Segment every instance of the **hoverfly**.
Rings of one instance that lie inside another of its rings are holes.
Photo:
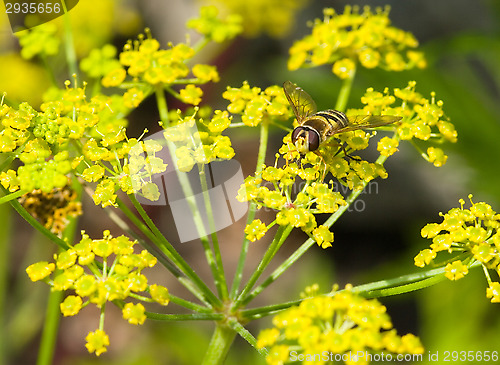
[[[402,119],[403,117],[383,115],[360,115],[347,117],[344,113],[339,111],[330,109],[317,112],[317,108],[315,103],[311,96],[295,84],[289,81],[285,81],[283,85],[284,92],[293,110],[299,125],[293,131],[291,136],[292,142],[299,153],[304,154],[310,151],[315,151],[326,141],[335,134],[360,129],[377,127],[394,123]]]

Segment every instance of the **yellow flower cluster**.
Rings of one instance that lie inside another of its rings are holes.
[[[389,156],[396,152],[400,140],[410,140],[414,139],[439,144],[457,141],[457,133],[452,123],[447,120],[443,110],[443,101],[435,99],[435,94],[431,93],[430,99],[424,97],[419,93],[415,91],[416,81],[411,81],[404,89],[394,88],[392,95],[387,87],[383,92],[376,91],[372,88],[367,89],[365,95],[361,98],[361,102],[366,105],[361,109],[348,109],[347,116],[362,114],[385,115],[396,115],[403,116],[403,120],[396,124],[397,138],[390,138],[386,137],[379,141],[378,150],[382,155]],[[438,167],[446,163],[447,157],[442,149],[431,145],[426,151],[419,151],[426,160]]]
[[[242,18],[243,34],[248,37],[254,37],[259,35],[264,32],[272,37],[280,38],[288,34],[293,24],[297,11],[304,7],[308,0],[200,0],[200,2],[212,4],[215,3],[226,9],[231,14],[236,14]]]
[[[112,237],[109,231],[104,231],[102,239],[92,239],[82,231],[82,240],[66,251],[54,255],[55,263],[39,262],[31,265],[25,270],[32,281],[44,280],[56,291],[73,290],[75,294],[69,295],[59,306],[64,316],[73,316],[79,313],[81,309],[90,303],[94,304],[103,311],[106,303],[117,300],[122,301],[129,297],[166,305],[170,302],[167,288],[155,284],[149,285],[146,276],[141,273],[144,268],[153,267],[156,263],[156,258],[145,250],[139,253],[134,253],[135,241],[130,241],[126,236]],[[90,352],[94,352],[99,356],[110,343],[104,330],[100,329],[87,335],[87,347]],[[133,324],[142,324],[146,318],[144,305],[140,304],[126,303],[122,310],[124,319]],[[149,298],[138,294],[149,292]],[[57,266],[58,271],[54,273]],[[55,276],[50,277],[53,272]]]
[[[400,71],[416,67],[422,68],[426,66],[426,62],[422,53],[414,50],[419,44],[412,34],[391,26],[389,16],[389,8],[382,9],[377,8],[375,14],[367,5],[360,14],[358,7],[346,6],[343,14],[336,14],[334,9],[328,8],[324,10],[324,20],[315,20],[311,34],[296,42],[290,49],[290,57],[288,61],[288,69],[293,70],[303,67],[319,66],[326,64],[333,64],[332,70],[339,78],[344,79],[352,77],[358,63],[367,68],[379,67],[390,71]]]
[[[341,194],[333,190],[333,186],[320,182],[318,167],[302,168],[295,163],[291,163],[281,168],[264,166],[261,173],[246,178],[244,183],[239,190],[237,198],[240,201],[251,201],[256,203],[259,209],[263,207],[279,211],[276,215],[275,223],[281,226],[291,226],[299,228],[315,240],[320,247],[325,248],[330,247],[333,240],[333,234],[327,227],[317,224],[314,214],[337,212],[339,207],[346,204]],[[244,229],[248,239],[254,241],[262,238],[268,229],[260,220],[255,220]],[[304,183],[299,192],[294,193],[294,183],[298,178],[303,179]]]
[[[400,336],[392,328],[392,324],[384,306],[374,299],[368,300],[352,293],[348,290],[333,293],[331,296],[317,296],[303,300],[298,306],[292,307],[275,316],[273,322],[274,328],[264,330],[259,334],[257,345],[260,348],[268,347],[269,353],[266,358],[267,364],[274,365],[299,362],[321,364],[342,361],[347,364],[366,364],[370,362],[370,356],[375,353],[396,354],[421,354],[424,350],[418,338],[411,334]]]
[[[236,88],[228,87],[222,96],[231,102],[226,109],[233,114],[240,114],[242,122],[247,126],[258,126],[265,118],[272,117],[276,119],[283,119],[288,118],[291,114],[288,101],[283,92],[282,87],[274,85],[262,90],[258,87],[252,87],[245,81],[241,88]]]
[[[192,60],[196,53],[195,49],[186,43],[180,43],[176,45],[169,45],[169,49],[161,49],[158,40],[152,38],[147,28],[147,38],[141,35],[136,42],[129,41],[119,56],[119,64],[106,63],[108,68],[112,67],[102,78],[102,86],[111,87],[125,86],[128,90],[124,97],[129,107],[135,107],[147,96],[153,92],[153,88],[158,86],[167,87],[174,85],[187,85],[177,92],[172,89],[168,90],[181,101],[188,104],[197,105],[201,102],[203,91],[194,84],[203,84],[211,81],[216,82],[220,79],[215,66],[203,64],[196,64],[192,67],[188,67],[188,62]],[[238,20],[233,17],[225,21],[218,18],[218,10],[214,7],[202,7],[200,18],[190,20],[187,26],[195,29],[201,33],[209,40],[220,42],[233,38],[241,31]],[[126,81],[127,75],[131,80]]]
[[[464,209],[464,200],[460,199],[461,207],[452,209],[445,214],[441,214],[443,221],[439,223],[430,223],[423,227],[421,233],[422,237],[433,240],[430,248],[422,250],[414,259],[416,266],[421,267],[432,264],[438,253],[446,251],[452,256],[445,268],[445,276],[451,280],[457,280],[463,278],[468,272],[468,268],[475,262],[480,262],[484,269],[489,285],[487,296],[494,303],[500,303],[500,282],[493,282],[489,276],[488,270],[494,270],[500,276],[500,214],[495,212],[489,204],[483,202],[475,203],[471,202],[470,209]],[[468,199],[472,199],[471,194]]]

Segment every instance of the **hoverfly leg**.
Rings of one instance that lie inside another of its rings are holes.
[[[341,142],[339,143],[340,147],[337,151],[334,157],[338,155],[340,152],[341,150],[344,154],[344,158],[345,157],[349,160],[362,161],[362,159],[358,156],[354,156],[350,155],[347,151],[347,143],[345,142],[341,143]]]

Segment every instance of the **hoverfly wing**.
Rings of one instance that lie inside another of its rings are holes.
[[[314,101],[309,94],[295,84],[290,81],[284,81],[283,87],[285,94],[289,102],[292,107],[297,120],[300,124],[303,119],[310,115],[314,114],[317,109],[316,105]]]
[[[398,116],[380,115],[358,115],[354,116],[348,116],[348,124],[346,127],[336,130],[335,133],[340,133],[359,129],[372,128],[392,124],[399,121],[403,118]]]

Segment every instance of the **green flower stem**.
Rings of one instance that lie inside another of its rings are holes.
[[[118,206],[134,225],[145,234],[147,238],[153,242],[156,246],[152,246],[140,239],[141,244],[152,254],[158,259],[160,263],[170,271],[178,280],[186,288],[202,302],[208,306],[211,306],[205,299],[203,293],[195,286],[191,280],[186,277],[184,272],[167,259],[171,256],[169,251],[163,246],[159,240],[140,219],[138,219],[134,213],[118,198],[117,201]],[[111,218],[116,222],[117,217],[113,218],[111,214]],[[160,250],[164,255],[158,253],[157,250]],[[130,233],[135,237],[136,237],[135,233]],[[117,223],[120,227],[122,226],[118,223]],[[164,257],[165,254],[168,257]]]
[[[223,319],[224,315],[221,313],[206,313],[184,314],[168,314],[149,312],[144,312],[149,319],[163,321],[183,321],[204,320],[202,321],[211,320],[218,321]]]
[[[177,278],[183,277],[184,275],[168,258],[158,246],[152,245],[148,242],[144,240],[117,214],[111,209],[107,207],[104,211],[112,221],[116,224],[125,232],[135,239],[149,252],[156,257],[159,262],[165,267]],[[140,230],[149,233],[149,237],[154,239],[155,237],[148,229],[146,225],[139,220],[126,206],[121,200],[117,199],[117,204],[119,208],[123,207],[122,211],[125,213],[125,208],[127,212],[126,215],[128,217],[132,216],[132,221],[135,225],[137,227],[141,226]]]
[[[235,337],[237,332],[228,326],[222,323],[218,322],[215,329],[208,347],[207,351],[203,360],[202,365],[219,365],[223,364],[232,343]]]
[[[195,195],[193,191],[189,180],[186,174],[176,169],[176,174],[191,212],[193,216],[193,220],[202,244],[207,262],[211,270],[218,293],[223,298],[227,298],[227,288],[223,271],[222,274],[217,266],[206,232],[202,217],[195,199]],[[204,170],[200,169],[200,177],[204,191],[208,191],[205,175]],[[210,206],[210,201],[204,197],[206,207]],[[173,151],[173,148],[169,147],[170,151]]]
[[[290,233],[294,227],[290,226],[280,226],[277,231],[273,241],[264,255],[263,259],[262,259],[257,268],[248,281],[246,285],[236,301],[232,304],[232,309],[234,309],[249,302],[253,297],[249,298],[250,296],[248,294],[254,285],[268,265],[279,249]]]
[[[337,100],[335,107],[335,109],[341,111],[345,111],[348,101],[356,71],[355,67],[349,77],[343,80],[342,84]]]
[[[128,194],[129,197],[132,203],[146,224],[159,241],[160,247],[164,247],[167,251],[171,260],[183,271],[202,292],[204,296],[212,306],[220,307],[222,305],[220,299],[216,297],[201,279],[162,234],[144,210],[133,194]]]
[[[358,293],[368,298],[389,296],[394,295],[401,294],[429,287],[445,279],[445,270],[444,266],[439,268],[433,269],[427,271],[405,275],[396,278],[360,285],[352,288],[353,292]],[[482,265],[480,262],[476,262],[469,266],[471,268]]]
[[[63,15],[64,23],[65,45],[66,59],[69,69],[70,75],[74,75],[78,80],[78,70],[76,52],[75,52],[73,35],[72,30],[69,14],[64,0],[62,2],[63,9],[65,14]]]
[[[26,192],[19,190],[17,191],[12,193],[8,193],[8,194],[0,198],[0,205],[10,201],[14,199],[16,199],[22,196]]]
[[[50,291],[49,294],[42,336],[37,359],[37,365],[48,365],[52,364],[60,319],[60,304],[64,295],[64,291]]]
[[[228,297],[228,290],[223,265],[218,239],[215,226],[214,214],[210,200],[209,191],[206,178],[205,165],[200,165],[200,181],[203,194],[204,203],[210,227],[213,250],[215,257],[215,262],[214,262],[209,248],[210,255],[206,258],[212,260],[211,266],[217,290],[219,295],[224,302]]]
[[[199,211],[188,179],[186,175],[177,170],[176,169],[177,176],[191,211],[192,212],[195,225],[199,233],[206,257],[212,272],[219,295],[223,298],[227,298],[228,291],[222,267],[222,262],[218,265],[217,265],[205,233],[205,228]],[[169,124],[168,110],[165,95],[163,88],[158,85],[155,90],[156,94],[157,105],[162,123],[162,128],[167,128]],[[203,287],[199,287],[205,292],[207,296],[209,291],[212,298],[216,298],[203,282]],[[221,301],[217,298],[215,301],[211,300],[211,304],[221,305]],[[211,205],[205,201],[205,204],[207,208]],[[214,245],[219,246],[215,242]],[[198,283],[202,283],[200,279]],[[169,149],[172,150],[169,145]]]
[[[235,299],[243,276],[243,272],[249,247],[250,242],[248,239],[244,238],[239,258],[232,285],[230,297],[231,299]],[[261,172],[265,159],[269,134],[269,124],[263,121],[260,126],[260,133],[259,148],[256,167],[255,171],[257,174]],[[253,201],[249,207],[246,224],[250,224],[254,220],[256,213],[256,205]]]
[[[50,290],[49,296],[44,324],[37,361],[37,365],[48,365],[52,364],[60,320],[60,304],[64,296],[64,291],[54,291]],[[69,223],[63,231],[63,240],[70,242],[74,240],[75,233],[77,229],[78,217],[69,217]],[[72,187],[76,192],[78,201],[81,201],[82,189],[76,178],[72,178]]]
[[[205,307],[202,306],[176,296],[169,294],[169,298],[170,302],[191,310],[192,310],[198,313],[212,313],[213,315],[213,309]]]
[[[170,124],[169,118],[168,115],[168,111],[165,94],[163,88],[161,84],[160,84],[155,87],[155,94],[157,103],[157,107],[159,111],[160,117],[160,119],[163,125],[162,126],[163,128],[167,128]]]
[[[394,278],[355,286],[350,291],[357,293],[367,298],[375,298],[394,295],[407,293],[413,291],[423,289],[429,287],[438,283],[445,279],[443,267],[420,272],[409,274]],[[300,304],[304,299],[292,301],[283,303],[243,310],[240,313],[241,317],[249,320],[253,320],[268,316],[289,308]],[[481,264],[476,262],[469,267],[475,267]],[[334,295],[335,293],[327,293],[327,295]]]
[[[230,319],[228,322],[229,326],[234,330],[243,338],[262,355],[264,356],[268,354],[268,352],[265,348],[261,349],[257,349],[257,341],[253,335],[240,323],[234,319]]]

